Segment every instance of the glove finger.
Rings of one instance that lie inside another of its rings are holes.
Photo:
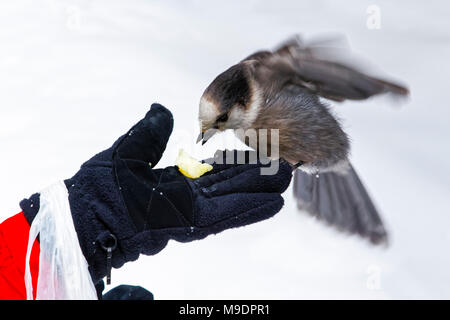
[[[245,164],[251,164],[259,166],[265,163],[269,162],[269,160],[265,161],[260,159],[257,152],[252,150],[217,150],[213,157],[202,161],[213,165],[213,169],[206,174],[212,174],[231,168],[239,166]]]
[[[238,167],[227,169],[213,175],[206,177],[204,183],[199,189],[200,192],[207,197],[213,197],[233,193],[259,193],[257,192],[267,193],[274,192],[281,193],[285,191],[289,185],[292,177],[292,170],[290,165],[284,161],[282,162],[273,161],[274,166],[272,170],[276,170],[276,174],[270,175],[262,174],[261,167],[250,167],[247,165],[242,165]]]
[[[218,171],[212,173],[210,172],[194,180],[193,181],[196,186],[201,187],[208,187],[216,183],[229,179],[246,171],[260,168],[260,165],[256,164],[244,164],[242,165],[235,165],[228,168],[223,168],[222,170]]]
[[[256,222],[271,217],[281,209],[284,203],[283,199],[279,193],[248,193],[244,194],[229,194],[213,198],[208,198],[198,199],[201,204],[199,209],[195,216],[195,226],[204,227],[212,226],[216,224],[225,223],[225,229],[235,227],[241,226]]]
[[[144,161],[150,163],[152,167],[156,165],[161,158],[173,129],[173,117],[170,111],[163,106],[155,103],[147,113],[145,117],[129,130],[126,136],[125,134],[117,147],[118,155],[123,159],[131,159]]]

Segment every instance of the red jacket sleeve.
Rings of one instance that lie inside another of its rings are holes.
[[[30,227],[23,213],[22,212],[7,219],[0,224],[0,300],[15,300],[26,299],[25,280],[24,282],[26,256]],[[35,240],[30,257],[30,268],[32,279],[34,299],[36,292],[37,282],[39,267],[39,243]]]

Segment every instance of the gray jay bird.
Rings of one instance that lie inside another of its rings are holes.
[[[387,231],[372,201],[348,159],[350,144],[347,135],[321,98],[340,102],[346,100],[363,100],[378,94],[390,94],[398,96],[406,96],[410,93],[404,86],[368,75],[354,67],[323,56],[319,46],[306,45],[297,37],[287,41],[273,51],[259,51],[249,56],[216,77],[203,93],[199,106],[199,116],[201,131],[198,141],[206,142],[215,132],[230,129],[278,129],[278,155],[300,170],[295,170],[294,185],[294,194],[299,208],[335,227],[342,231],[362,236],[374,244],[387,243]],[[258,141],[251,143],[248,138],[242,141],[255,150],[261,147]],[[271,139],[268,143],[270,149]]]

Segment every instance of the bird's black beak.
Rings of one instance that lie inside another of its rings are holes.
[[[201,140],[202,144],[203,146],[206,142],[208,140],[204,141],[206,140],[203,140],[204,133],[202,132],[201,131],[199,135],[198,135],[196,143],[199,143]]]
[[[197,139],[196,143],[198,143],[201,141],[203,146],[218,130],[216,129],[210,129],[204,132],[200,132],[200,133]]]

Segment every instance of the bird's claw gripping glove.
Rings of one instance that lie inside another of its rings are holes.
[[[279,211],[283,205],[283,199],[280,194],[288,187],[291,177],[291,167],[286,163],[280,162],[278,173],[274,175],[260,175],[261,163],[236,165],[232,164],[214,164],[211,172],[197,179],[191,179],[182,175],[175,165],[162,169],[154,169],[164,151],[173,127],[173,120],[171,112],[159,104],[153,104],[146,116],[115,142],[112,147],[96,155],[81,166],[80,170],[71,178],[65,181],[69,196],[69,201],[74,224],[82,251],[88,263],[93,282],[96,283],[110,273],[111,267],[120,268],[125,262],[136,260],[140,254],[152,255],[162,250],[170,239],[185,242],[201,239],[208,235],[220,232],[226,229],[245,225],[269,218]],[[22,201],[21,206],[30,225],[39,208],[39,193]]]

